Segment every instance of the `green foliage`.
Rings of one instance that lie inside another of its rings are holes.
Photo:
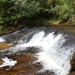
[[[13,24],[17,22],[18,20],[24,18],[22,19],[27,19],[33,17],[33,16],[37,16],[37,14],[39,18],[41,15],[41,17],[45,16],[46,18],[46,15],[50,17],[51,16],[53,15],[50,13],[56,14],[54,11],[53,13],[51,9],[53,9],[56,5],[56,0],[51,0],[53,1],[47,0],[0,0],[0,12],[1,10],[0,15],[0,21],[1,23],[5,23],[6,25],[11,24]]]
[[[39,12],[40,7],[39,6],[39,2],[32,1],[28,2],[27,0],[1,0],[0,3],[1,4],[0,7],[0,12],[1,10],[0,15],[0,22],[2,22],[2,21],[7,24],[11,24],[18,20],[19,19],[25,17],[30,17],[34,15]]]
[[[9,25],[16,23],[18,23],[16,22],[20,19],[26,19],[34,17],[32,16],[37,16],[38,14],[38,17],[42,16],[40,17],[44,18],[44,16],[48,18],[48,16],[50,20],[50,18],[53,19],[61,20],[65,19],[65,21],[68,17],[68,19],[72,17],[72,18],[74,22],[75,16],[74,17],[75,13],[75,0],[0,0],[0,23],[5,23],[6,25],[11,24]]]
[[[68,19],[67,20],[72,17],[73,17],[74,14],[75,16],[75,0],[58,0],[58,2],[57,2],[55,7],[51,9],[51,11],[57,13],[55,14],[59,15],[58,19],[61,20],[66,19],[64,20]]]

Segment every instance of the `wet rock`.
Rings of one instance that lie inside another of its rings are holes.
[[[74,53],[70,62],[71,64],[71,68],[72,66],[71,70],[72,71],[70,72],[75,71],[75,53]]]
[[[75,51],[70,62],[71,66],[71,70],[69,74],[67,75],[75,75]]]
[[[2,68],[4,69],[0,68],[0,75],[33,75],[37,73],[42,67],[39,63],[39,65],[37,64],[32,63],[37,60],[36,59],[33,55],[33,53],[24,53],[26,54],[19,55],[15,57],[12,58],[12,59],[17,61],[17,64],[14,66],[10,68],[11,67],[7,68],[6,67]]]
[[[75,75],[75,72],[72,72],[68,75]]]
[[[6,43],[0,43],[0,50],[3,50],[8,48],[12,46],[11,45]]]
[[[39,52],[39,48],[29,47],[27,50],[27,52],[35,53]]]
[[[41,73],[37,73],[33,75],[54,75],[54,73],[47,70],[47,71]]]
[[[2,65],[3,61],[1,59],[0,61],[0,65]]]

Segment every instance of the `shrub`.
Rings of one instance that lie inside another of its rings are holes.
[[[68,20],[68,19],[73,17],[74,15],[73,22],[75,17],[74,14],[75,16],[75,8],[74,10],[75,6],[75,1],[73,0],[0,0],[0,23],[3,23],[7,25],[17,23],[18,20],[23,19],[28,19],[33,17],[34,16],[39,16],[35,18],[39,18],[38,17],[40,18],[41,15],[42,19],[45,17],[52,19],[61,20],[61,21],[64,20]]]
[[[0,7],[0,12],[1,10],[0,15],[0,20],[7,24],[11,24],[15,22],[13,21],[16,21],[21,18],[24,17],[32,17],[30,16],[37,14],[35,13],[39,12],[40,7],[39,6],[39,2],[32,1],[28,2],[27,0],[15,0],[17,1],[13,0],[1,0],[0,3],[1,4]]]
[[[51,11],[57,13],[55,14],[59,15],[58,20],[62,20],[66,19],[64,20],[68,19],[67,20],[73,16],[74,14],[75,16],[75,1],[73,0],[58,0],[58,4],[57,2],[55,7],[51,9]]]

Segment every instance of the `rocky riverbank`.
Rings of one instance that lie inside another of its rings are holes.
[[[75,51],[70,62],[71,64],[71,71],[69,75],[75,75]]]
[[[28,52],[24,52],[20,55],[18,55],[11,58],[10,56],[9,58],[17,61],[17,64],[15,66],[11,67],[5,66],[7,67],[0,68],[0,75],[34,75],[36,74],[39,75],[37,74],[38,70],[39,70],[43,67],[41,65],[37,63],[36,64],[32,63],[37,60],[36,59],[34,56],[34,53]],[[0,66],[3,62],[0,58]]]

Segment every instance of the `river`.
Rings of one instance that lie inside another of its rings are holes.
[[[68,75],[71,69],[70,61],[75,50],[75,35],[74,31],[75,33],[74,27],[70,26],[71,27],[63,26],[58,26],[60,27],[54,26],[50,26],[52,27],[26,27],[22,29],[12,33],[4,35],[0,37],[0,42],[3,43],[1,42],[5,43],[9,43],[7,44],[11,46],[8,48],[7,48],[0,50],[0,60],[2,60],[2,62],[0,66],[0,75],[43,75],[41,74],[46,75]]]

